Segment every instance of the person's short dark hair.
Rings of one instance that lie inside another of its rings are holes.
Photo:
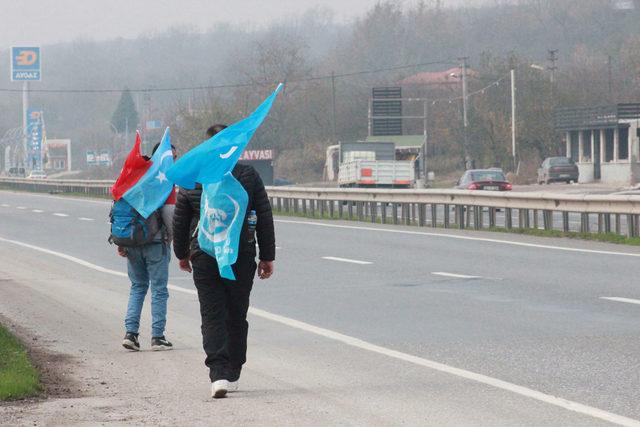
[[[224,124],[215,124],[208,128],[206,132],[207,137],[211,138],[212,137],[224,129],[228,126]]]
[[[161,143],[158,143],[153,147],[151,155],[152,154],[153,156],[157,150],[160,144]],[[176,150],[176,147],[172,144],[171,143],[171,148],[172,150]]]

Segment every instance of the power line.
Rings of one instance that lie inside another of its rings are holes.
[[[332,74],[289,80],[286,83],[299,83],[323,80],[329,80],[337,78],[344,78],[376,73],[400,70],[432,65],[449,64],[456,64],[450,60],[441,60],[435,61],[390,67],[376,69],[364,70],[339,74]],[[143,88],[129,89],[130,92],[135,93],[168,92],[172,92],[202,90],[226,89],[248,87],[264,87],[273,85],[279,82],[267,82],[263,83],[251,82],[240,83],[181,87],[155,88]],[[119,93],[124,89],[30,89],[29,92],[34,93]],[[22,89],[4,88],[0,88],[0,92],[9,93],[13,93],[22,92]]]
[[[467,94],[467,98],[483,93],[487,90],[493,87],[498,87],[503,80],[510,78],[510,74],[506,74],[495,81],[482,88]],[[457,97],[449,98],[439,98],[431,100],[431,104],[434,105],[437,103],[446,102],[452,103],[451,102],[462,100],[463,99],[462,95]]]

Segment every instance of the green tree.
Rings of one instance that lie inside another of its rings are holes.
[[[129,90],[126,87],[123,91],[118,104],[112,116],[111,123],[119,133],[123,133],[127,131],[135,130],[138,124],[139,116],[134,103],[133,99]]]

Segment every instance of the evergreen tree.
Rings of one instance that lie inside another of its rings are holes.
[[[112,116],[111,123],[119,133],[123,133],[127,131],[131,132],[137,128],[139,117],[136,107],[130,92],[126,87],[122,94],[117,107]]]

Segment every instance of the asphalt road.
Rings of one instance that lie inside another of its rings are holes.
[[[640,416],[640,249],[629,247],[553,239],[338,222],[277,219],[278,257],[274,279],[255,283],[252,302],[249,361],[241,382],[244,391],[223,402],[210,402],[200,342],[198,309],[190,279],[172,266],[170,310],[167,335],[176,345],[175,352],[127,354],[119,347],[128,288],[123,261],[108,244],[108,202],[0,191],[0,314],[24,326],[57,353],[70,355],[75,364],[70,374],[81,384],[82,396],[32,404],[18,412],[11,406],[0,407],[0,423],[28,423],[55,415],[57,423],[160,423],[207,424],[214,418],[239,424],[462,425],[605,425],[610,421],[634,426]]]

